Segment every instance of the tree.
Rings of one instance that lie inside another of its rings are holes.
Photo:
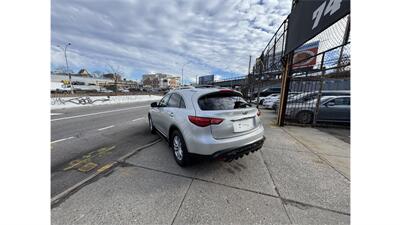
[[[101,78],[104,73],[98,70],[97,70],[92,73],[92,74],[94,78]]]

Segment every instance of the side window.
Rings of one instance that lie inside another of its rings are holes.
[[[171,97],[168,102],[167,107],[170,107],[179,108],[180,102],[180,96],[176,94],[172,94]]]
[[[166,106],[169,99],[171,95],[169,94],[168,94],[162,98],[159,103],[160,108],[161,107],[165,107]]]
[[[310,95],[306,95],[303,99],[304,102],[312,100],[316,97],[316,94],[308,94]]]
[[[179,108],[186,108],[185,102],[184,101],[182,97],[180,95],[180,104]]]
[[[350,98],[337,98],[332,100],[330,100],[336,104],[334,105],[350,105]]]
[[[272,91],[276,92],[280,92],[280,88],[272,88]]]

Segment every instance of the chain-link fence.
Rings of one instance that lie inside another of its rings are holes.
[[[279,113],[279,109],[280,99],[279,94],[284,94],[279,91],[274,95],[274,98],[268,96],[274,93],[270,91],[272,87],[280,88],[282,75],[284,71],[289,71],[288,76],[288,93],[287,103],[285,106],[285,123],[296,124],[300,123],[305,124],[337,123],[346,124],[350,122],[350,43],[351,39],[350,32],[350,14],[335,23],[328,28],[311,39],[295,50],[290,57],[284,54],[287,36],[288,18],[283,22],[265,48],[257,59],[248,78],[248,89],[253,100],[256,100],[257,106],[270,108]]]
[[[318,35],[305,43],[304,45],[294,52],[290,65],[289,84],[289,93],[301,93],[289,96],[286,104],[285,117],[286,124],[291,123],[312,124],[314,125],[331,123],[346,125],[350,123],[350,15],[340,20]]]

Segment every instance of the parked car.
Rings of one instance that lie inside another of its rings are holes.
[[[263,106],[268,109],[272,109],[273,106],[275,102],[279,100],[280,96],[280,94],[273,94],[271,95],[265,99],[264,100],[262,103]]]
[[[298,103],[304,103],[314,99],[318,97],[319,93],[319,91],[314,91],[312,92],[306,92],[292,96],[288,98],[287,104]],[[321,91],[321,97],[324,96],[341,96],[339,95],[346,96],[350,96],[350,91],[348,90],[325,90]],[[279,100],[274,103],[273,107],[277,112],[280,102]]]
[[[350,96],[321,96],[318,112],[316,118],[316,122],[350,122]],[[316,111],[317,99],[314,99],[299,105],[294,103],[287,105],[286,110],[286,118],[295,120],[300,123],[305,124],[312,123],[314,120],[314,114]]]
[[[276,104],[280,99],[280,94],[272,94],[263,101],[263,106],[268,109],[275,109],[276,105]],[[290,92],[289,91],[288,96],[289,99],[295,96],[296,95],[300,94],[300,92]]]
[[[125,93],[129,93],[129,90],[125,89],[121,89],[120,92]]]
[[[64,85],[63,83],[59,82],[51,82],[51,93],[69,93],[71,92],[71,88],[70,85]]]
[[[113,93],[113,91],[111,90],[106,89],[102,89],[98,92],[105,93]]]
[[[264,142],[264,129],[259,117],[260,111],[252,106],[244,100],[241,93],[230,89],[212,88],[189,88],[185,89],[172,90],[167,94],[158,102],[151,103],[151,108],[148,114],[149,127],[152,133],[158,132],[167,139],[170,146],[173,150],[175,160],[181,166],[185,166],[189,164],[193,155],[201,155],[223,160],[228,161],[241,157],[245,154],[256,151],[261,148]]]
[[[265,97],[260,97],[259,100],[259,104],[262,105],[264,104],[262,103],[266,100],[268,100],[272,98],[276,98],[274,97],[281,95],[278,93],[273,93],[275,94],[271,94]]]
[[[272,94],[279,93],[280,93],[281,89],[281,87],[270,87],[272,88],[267,88],[261,91],[260,93],[260,97],[266,97]],[[257,92],[255,93],[253,93],[253,98],[256,99],[258,94]]]

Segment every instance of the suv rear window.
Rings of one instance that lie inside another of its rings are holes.
[[[232,92],[216,92],[214,93],[208,94],[199,98],[198,103],[201,110],[229,110],[243,108],[251,107],[243,98],[240,93]]]

